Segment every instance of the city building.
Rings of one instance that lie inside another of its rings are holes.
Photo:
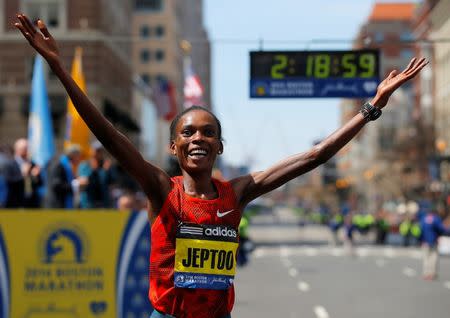
[[[419,175],[411,157],[418,150],[417,145],[413,141],[420,133],[413,124],[416,96],[412,81],[402,86],[390,99],[389,106],[383,109],[383,115],[378,121],[367,124],[362,134],[350,142],[345,151],[339,153],[338,167],[341,180],[341,186],[347,186],[358,192],[359,204],[367,210],[372,211],[378,208],[382,201],[410,195],[420,184]],[[382,80],[392,69],[402,70],[416,54],[415,45],[411,24],[416,7],[415,3],[375,3],[367,20],[361,27],[354,41],[354,49],[372,48],[380,49],[380,76]],[[343,100],[341,108],[346,117],[351,113],[356,114],[365,100]]]
[[[207,106],[211,107],[210,82],[210,46],[206,30],[203,25],[203,1],[199,0],[133,0],[132,44],[133,70],[156,94],[161,82],[166,82],[175,87],[176,111],[180,111],[183,106],[183,94],[184,80],[183,63],[184,53],[180,46],[183,40],[189,41],[191,48],[191,55],[193,68],[199,77],[204,88],[204,100]],[[166,116],[164,108],[156,103],[159,118],[157,124],[158,142],[156,154],[156,162],[162,166],[166,166],[168,162],[169,127],[171,118]]]
[[[140,128],[136,121],[140,114],[132,105],[132,85],[131,44],[129,40],[132,6],[130,2],[115,0],[108,1],[92,0],[0,0],[0,143],[11,143],[17,138],[27,136],[27,127],[32,66],[35,52],[13,26],[17,12],[23,12],[33,20],[39,18],[46,22],[50,31],[58,43],[63,63],[69,72],[76,47],[83,47],[83,68],[87,85],[87,94],[94,104],[122,131],[137,143]],[[64,135],[67,98],[64,88],[47,67],[47,85],[58,150],[61,150]]]
[[[434,114],[437,162],[438,172],[439,176],[438,190],[447,195],[450,193],[450,129],[449,131],[450,119],[450,46],[448,42],[450,38],[450,17],[448,13],[450,9],[450,1],[446,0],[441,0],[434,5],[429,15],[429,22],[431,26],[431,31],[429,35],[434,51],[433,69],[434,85]],[[447,200],[448,205],[450,200]]]

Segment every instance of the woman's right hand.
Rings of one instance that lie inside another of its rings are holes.
[[[19,29],[24,36],[28,41],[33,48],[46,59],[49,64],[59,61],[59,51],[57,47],[56,42],[51,35],[48,30],[43,21],[39,20],[37,22],[37,26],[40,31],[40,33],[28,18],[23,14],[18,14],[17,18],[19,22],[14,23],[14,26]]]

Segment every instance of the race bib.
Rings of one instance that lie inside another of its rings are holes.
[[[175,287],[186,288],[218,289],[220,290],[227,289],[232,285],[234,278],[236,266],[236,254],[238,246],[238,234],[236,229],[221,225],[214,225],[182,224],[177,227],[174,279]]]

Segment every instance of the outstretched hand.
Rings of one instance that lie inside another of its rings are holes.
[[[392,93],[404,83],[413,78],[429,63],[424,57],[419,60],[413,58],[405,69],[400,73],[395,70],[390,73],[379,85],[377,89],[377,93],[374,99],[373,104],[380,109],[384,107],[387,103]]]
[[[22,14],[17,15],[18,22],[14,23],[14,26],[19,29],[24,36],[28,41],[33,48],[39,53],[50,63],[59,60],[59,51],[57,47],[56,42],[51,35],[43,21],[39,20],[37,21],[37,25],[38,31],[31,21],[26,16]]]

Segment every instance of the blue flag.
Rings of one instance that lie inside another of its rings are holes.
[[[41,56],[37,55],[35,59],[32,81],[32,86],[28,130],[29,152],[32,160],[41,167],[45,167],[49,161],[55,154],[55,146],[54,141],[52,121],[50,113],[49,102],[46,87],[43,65],[43,60]]]

